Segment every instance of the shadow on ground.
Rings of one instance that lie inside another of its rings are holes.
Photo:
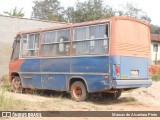
[[[107,105],[114,104],[118,104],[122,103],[129,104],[133,104],[137,102],[137,100],[133,97],[121,97],[117,99],[113,99],[109,98],[106,97],[106,98],[99,96],[95,96],[97,95],[90,94],[88,99],[87,102],[92,102],[90,103],[97,104],[101,105],[106,104],[104,105],[109,104]],[[53,98],[60,97],[66,99],[71,100],[70,94],[66,92],[59,92],[51,90],[34,90],[29,93],[27,94],[31,94],[35,95],[34,94],[39,96],[48,97],[55,97]]]
[[[105,104],[110,105],[123,103],[128,104],[135,104],[136,103],[137,105],[137,100],[135,98],[131,97],[121,97],[117,99],[105,98],[100,97],[96,98],[90,98],[89,101],[95,104],[103,105],[107,105]]]

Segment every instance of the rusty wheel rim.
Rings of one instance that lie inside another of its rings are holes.
[[[20,82],[18,81],[14,81],[13,84],[16,91],[21,90],[22,87]]]
[[[82,94],[82,90],[80,86],[74,86],[73,91],[73,93],[74,97],[79,99],[80,97],[81,99]]]
[[[20,83],[19,82],[15,82],[14,85],[15,88],[18,89],[20,88]]]

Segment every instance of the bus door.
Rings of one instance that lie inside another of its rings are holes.
[[[20,68],[20,72],[23,84],[23,87],[30,88],[42,88],[41,81],[41,76],[40,71],[41,73],[40,64],[40,58],[38,57],[39,53],[39,35],[41,34],[37,33],[33,33],[31,34],[26,34],[22,35],[21,46],[21,52],[20,54],[21,58],[20,60],[24,61],[23,62]]]

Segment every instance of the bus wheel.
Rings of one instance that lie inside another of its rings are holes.
[[[12,91],[16,93],[22,93],[23,90],[21,82],[20,77],[14,77],[12,81]]]
[[[71,87],[71,99],[79,102],[80,101],[85,101],[88,97],[88,93],[86,88],[83,82],[79,81],[77,81],[73,83]]]

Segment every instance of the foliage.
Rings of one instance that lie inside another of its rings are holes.
[[[69,23],[70,22],[74,23],[75,21],[76,23],[76,17],[75,19],[76,15],[74,7],[68,7],[65,11],[65,21]]]
[[[151,69],[152,67],[152,80],[155,81],[160,81],[160,65],[152,65]]]
[[[68,7],[65,12],[66,16],[65,20],[68,22],[73,22],[71,23],[79,22],[83,22],[87,21],[96,20],[104,18],[108,18],[113,16],[115,15],[115,11],[109,6],[104,4],[103,1],[104,0],[87,0],[89,1],[82,2],[78,1],[77,0],[75,9],[74,7]]]
[[[60,6],[60,2],[57,0],[45,0],[37,1],[38,0],[34,1],[34,6],[32,7],[33,11],[32,14],[32,18],[42,19],[44,20],[59,21],[64,21],[63,16],[64,8]]]
[[[152,75],[152,80],[158,82],[156,81],[160,81],[160,75]]]
[[[156,75],[160,74],[160,65],[153,65],[151,66],[152,70],[152,74],[154,75]]]
[[[11,91],[12,90],[12,86],[8,79],[8,75],[5,75],[1,77],[0,80],[0,84],[1,88],[6,90],[7,91]]]
[[[74,7],[69,7],[65,10],[63,9],[65,8],[60,6],[60,2],[57,0],[44,0],[42,1],[34,1],[34,5],[32,14],[32,18],[34,18],[46,20],[62,21],[69,22],[74,22],[72,23],[78,22],[82,22],[86,21],[95,20],[102,18],[107,18],[113,16],[114,16],[115,13],[111,7],[107,5],[104,5],[103,0],[90,0],[83,2],[77,1],[75,9]]]
[[[147,16],[147,14],[141,9],[137,7],[136,6],[135,4],[131,3],[126,3],[128,4],[124,5],[122,10],[117,10],[117,14],[120,16],[126,16],[138,19],[145,21],[150,23],[151,22],[151,18]]]
[[[152,25],[151,23],[151,33],[154,34],[160,34],[160,26]]]
[[[82,22],[107,18],[117,15],[120,16],[126,16],[131,17],[145,21],[149,22],[150,24],[151,20],[150,17],[148,17],[146,13],[141,9],[136,6],[136,5],[132,3],[128,3],[125,5],[124,5],[122,10],[113,10],[113,8],[108,5],[105,5],[103,0],[87,0],[83,2],[81,2],[78,0],[75,7],[71,6],[64,10],[64,7],[61,6],[59,1],[57,0],[43,0],[39,1],[38,0],[34,1],[34,5],[32,8],[33,10],[32,14],[32,18],[47,20],[62,21],[74,23],[77,22]],[[156,31],[156,29],[155,29],[151,31]],[[158,32],[153,32],[156,33]]]
[[[17,7],[16,7],[12,10],[9,11],[11,12],[3,12],[6,14],[10,16],[19,17],[24,17],[24,14],[26,13],[22,12],[23,8],[22,7],[20,11],[17,10]]]

